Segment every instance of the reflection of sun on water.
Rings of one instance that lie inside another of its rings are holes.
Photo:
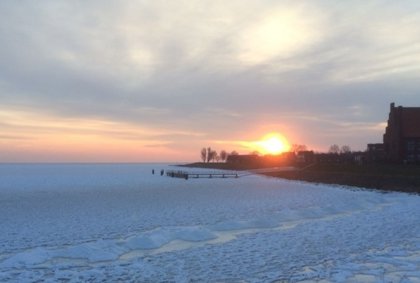
[[[287,151],[291,148],[289,144],[285,138],[279,134],[275,133],[274,133],[267,135],[260,141],[256,143],[258,151],[264,154],[279,154]]]

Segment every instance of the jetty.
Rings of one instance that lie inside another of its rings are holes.
[[[270,173],[289,171],[295,171],[300,169],[293,167],[271,167],[273,168],[253,169],[255,170],[241,171],[240,173],[232,171],[222,171],[224,170],[205,172],[192,172],[176,170],[170,170],[166,171],[166,176],[174,178],[181,178],[186,180],[191,179],[205,178],[209,179],[216,178],[237,178],[246,176],[259,174]]]
[[[202,173],[204,172],[196,173],[189,172],[183,171],[173,171],[171,170],[166,172],[167,177],[178,178],[182,178],[187,180],[193,178],[193,179],[202,178],[209,178],[207,179],[216,178],[237,178],[241,176],[241,175],[235,172],[208,172]]]

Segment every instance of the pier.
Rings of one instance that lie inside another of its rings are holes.
[[[166,176],[174,178],[181,178],[186,180],[190,179],[207,178],[205,179],[220,178],[237,178],[251,175],[255,175],[259,174],[280,172],[289,171],[298,171],[303,169],[298,169],[294,167],[289,167],[286,166],[282,167],[278,167],[264,168],[245,171],[240,171],[240,173],[233,171],[227,171],[223,172],[223,170],[206,172],[192,172],[176,170],[170,170],[166,171]]]
[[[174,171],[170,170],[172,171],[167,171],[166,174],[168,177],[177,178],[182,178],[187,180],[193,178],[191,179],[204,178],[210,179],[213,178],[238,178],[242,176],[237,173],[231,172],[225,172],[227,173],[222,172],[218,172],[198,173],[194,173],[183,171]]]

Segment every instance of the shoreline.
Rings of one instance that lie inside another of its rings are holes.
[[[391,191],[420,194],[420,166],[395,165],[391,164],[383,164],[377,165],[373,164],[367,165],[341,164],[315,164],[302,170],[262,173],[256,174],[285,179],[303,181],[314,183],[342,185],[384,191]],[[178,165],[182,167],[215,169],[226,170],[237,170],[239,171],[257,169],[263,169],[259,167],[248,165],[221,163],[202,163],[202,162]]]

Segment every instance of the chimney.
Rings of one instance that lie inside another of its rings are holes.
[[[390,106],[391,112],[392,110],[395,106],[395,104],[393,101],[390,105]]]

